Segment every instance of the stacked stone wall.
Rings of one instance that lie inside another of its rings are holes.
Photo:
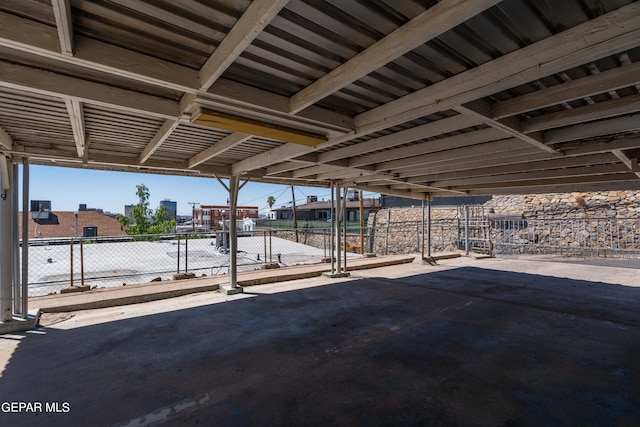
[[[592,250],[596,253],[602,253],[605,249],[633,251],[640,248],[640,191],[608,191],[588,193],[582,192],[526,195],[499,195],[482,205],[473,207],[471,214],[473,228],[488,223],[475,221],[478,217],[503,219],[492,222],[491,243],[502,245],[502,249],[523,252],[557,251],[563,248]],[[376,238],[372,248],[376,253],[406,253],[415,249],[416,234],[414,224],[421,222],[422,209],[418,207],[384,209],[376,213]],[[460,248],[463,237],[460,230],[464,223],[463,207],[433,207],[431,224],[432,251],[452,251]],[[393,233],[387,238],[385,233],[388,223],[390,231],[395,228],[405,231]],[[531,221],[536,219],[546,220],[542,222]]]
[[[496,214],[521,215],[525,218],[541,218],[556,219],[579,218],[640,218],[640,191],[606,191],[589,193],[581,192],[526,195],[509,195],[495,196],[483,206]]]
[[[597,254],[612,250],[640,251],[640,191],[610,191],[589,193],[582,192],[527,195],[497,195],[481,206],[471,207],[471,236],[480,236],[489,223],[491,224],[491,241],[496,250],[508,252],[533,253],[566,251],[572,249],[588,249]],[[365,251],[380,254],[414,253],[421,251],[422,225],[422,207],[385,208],[370,215],[365,233]],[[431,208],[431,233],[432,251],[437,252],[459,250],[463,245],[464,207],[438,207]],[[298,242],[321,248],[328,247],[329,238],[328,231],[299,231]],[[359,232],[353,231],[347,236],[347,250],[360,251]],[[279,236],[295,241],[295,233],[280,231]]]

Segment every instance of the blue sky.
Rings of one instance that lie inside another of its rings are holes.
[[[123,213],[125,204],[137,204],[136,185],[144,183],[150,190],[150,207],[155,209],[161,200],[168,198],[177,202],[178,215],[191,215],[191,207],[188,202],[197,202],[201,204],[226,204],[228,193],[215,178],[202,178],[91,170],[83,169],[30,165],[30,200],[51,200],[53,211],[76,211],[79,205],[85,203],[89,208],[98,208],[115,213]],[[240,191],[238,199],[239,205],[258,206],[262,213],[268,208],[266,201],[270,194],[276,198],[275,208],[290,203],[292,198],[290,186],[249,182]],[[330,198],[329,188],[318,188],[295,186],[296,203],[301,204],[305,202],[308,195],[315,195],[326,200]]]

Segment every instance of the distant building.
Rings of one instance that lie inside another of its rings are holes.
[[[136,205],[132,204],[130,204],[124,206],[124,215],[132,220],[134,219],[133,216],[133,209],[134,209]]]
[[[296,206],[296,218],[298,221],[325,220],[330,220],[331,205],[331,201],[317,201],[317,196],[308,196],[306,204]],[[347,215],[347,221],[359,221],[360,202],[358,192],[348,192],[346,205]],[[378,198],[363,198],[363,209],[365,222],[370,213],[380,209],[380,203]],[[293,218],[293,211],[292,207],[283,207],[273,210],[276,214],[276,219],[285,220],[289,220]]]
[[[28,223],[28,239],[64,238],[83,237],[110,236],[122,236],[127,234],[120,229],[120,224],[115,218],[108,216],[96,211],[87,210],[74,212],[66,211],[49,211],[46,218],[42,215],[38,215],[34,218],[31,213]],[[22,232],[21,228],[23,212],[19,212],[19,217],[20,237]],[[78,229],[76,233],[76,224]]]
[[[170,220],[173,219],[177,221],[177,203],[176,201],[172,201],[169,199],[165,199],[159,202],[161,207],[163,206],[167,208],[167,213],[165,217],[166,220]]]
[[[228,221],[229,217],[229,206],[219,205],[201,205],[200,207],[193,210],[193,219],[196,229],[201,229],[208,231],[215,229],[220,225],[224,214],[224,218]],[[255,220],[259,219],[258,206],[238,206],[236,210],[236,216],[238,221],[248,218]]]

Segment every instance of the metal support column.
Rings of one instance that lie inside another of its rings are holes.
[[[18,233],[19,215],[19,194],[18,183],[19,177],[18,164],[12,164],[12,197],[12,225],[12,241],[13,277],[13,313],[22,316],[22,294],[20,270],[19,231]]]
[[[21,263],[22,261],[22,277],[21,281],[22,289],[22,309],[21,311],[23,318],[27,319],[28,313],[28,287],[29,267],[28,256],[29,250],[28,235],[28,227],[29,221],[28,217],[29,207],[29,164],[27,159],[23,159],[23,170],[22,177],[23,181],[22,192],[22,256]]]
[[[242,292],[242,288],[238,286],[237,281],[237,203],[239,190],[248,182],[248,180],[241,184],[238,175],[232,175],[229,179],[229,186],[225,185],[218,177],[218,180],[229,193],[229,237],[230,269],[230,281],[229,285],[221,285],[220,288],[222,292],[228,295]]]
[[[364,253],[364,220],[363,197],[363,192],[361,189],[359,192],[359,225],[360,231],[359,229],[360,239],[360,254],[363,255]]]
[[[330,227],[330,247],[331,269],[331,275],[334,275],[336,273],[335,268],[335,241],[334,237],[335,227],[335,218],[336,214],[335,205],[335,197],[334,190],[336,186],[335,182],[331,182],[330,185],[331,202],[330,207],[331,224]]]
[[[346,190],[345,188],[344,200],[341,205],[341,189],[338,183],[331,183],[331,207],[332,217],[331,228],[332,232],[331,247],[332,251],[331,254],[332,266],[330,274],[325,274],[326,276],[334,278],[339,277],[346,277],[350,275],[346,270],[346,258],[345,261],[343,270],[343,257],[342,228],[342,221],[347,219],[344,216],[344,210],[346,207]],[[344,240],[346,243],[346,232],[345,230]],[[334,266],[334,259],[335,261],[335,269]]]
[[[13,244],[12,240],[13,232],[13,195],[11,179],[10,163],[6,157],[0,154],[0,182],[1,186],[0,191],[0,321],[4,322],[12,320],[12,293],[13,269],[14,265],[13,260]]]
[[[348,220],[346,206],[347,201],[348,187],[343,187],[342,215],[343,226],[342,229],[344,234],[343,235],[344,246],[343,247],[344,251],[343,252],[343,271],[346,272],[347,270],[347,249],[348,245],[347,234],[347,218]]]
[[[340,190],[340,186],[336,184],[335,188],[336,206],[336,226],[335,230],[336,242],[336,260],[337,264],[336,269],[338,274],[342,273],[342,269],[341,236],[341,212],[340,205],[341,199]]]
[[[229,217],[229,238],[230,260],[230,285],[232,289],[237,289],[237,201],[239,182],[239,177],[236,175],[232,175],[229,179],[229,192],[230,196]]]

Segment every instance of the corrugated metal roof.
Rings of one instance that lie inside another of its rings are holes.
[[[26,156],[39,163],[168,173],[226,176],[235,173],[255,180],[323,185],[334,179],[350,187],[417,198],[439,195],[638,188],[640,80],[640,4],[630,0],[593,1],[485,0],[470,3],[459,0],[369,0],[249,0],[216,1],[70,0],[68,9],[53,10],[58,2],[5,0],[0,5],[0,150],[17,161]],[[310,147],[294,143],[295,135],[312,135],[326,140]],[[197,122],[202,113],[224,114],[226,124]],[[450,118],[458,115],[466,117],[452,128]]]

